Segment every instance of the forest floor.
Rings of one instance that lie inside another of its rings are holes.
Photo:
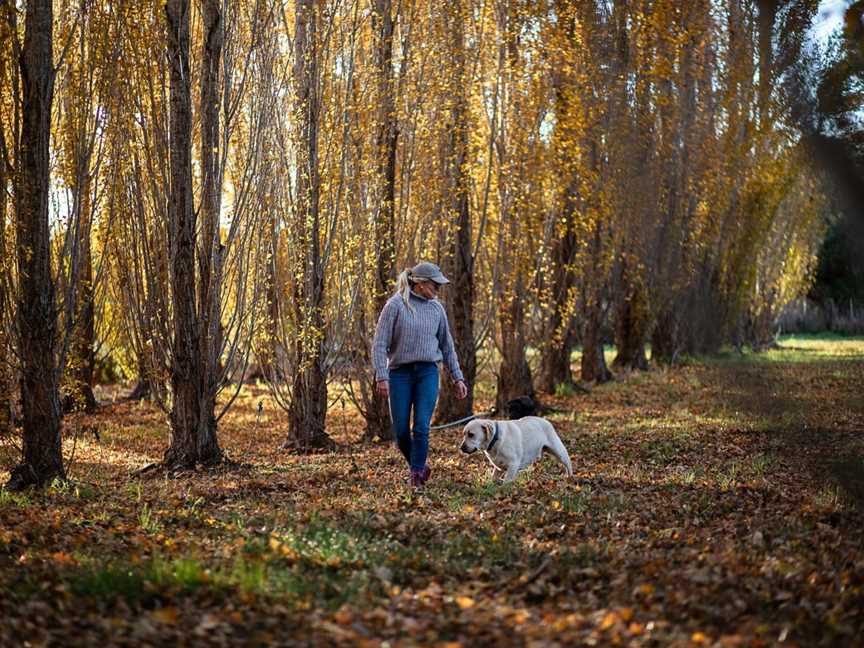
[[[358,416],[337,401],[328,416],[329,431],[339,445],[335,452],[301,456],[280,450],[285,420],[261,388],[247,387],[220,425],[221,444],[238,466],[171,477],[135,477],[135,470],[159,459],[167,441],[166,417],[150,404],[109,402],[94,416],[68,418],[66,449],[72,480],[40,492],[14,494],[0,490],[0,645],[369,645],[606,645],[831,646],[861,644],[864,618],[864,339],[785,338],[782,349],[762,354],[693,360],[680,367],[626,375],[586,393],[547,395],[542,400],[562,411],[550,416],[574,460],[575,478],[566,481],[558,465],[546,457],[511,485],[489,484],[485,458],[459,454],[460,429],[433,433],[431,448],[432,479],[421,495],[410,494],[401,457],[390,444],[357,444],[362,430]],[[13,452],[7,443],[2,459],[7,465]]]

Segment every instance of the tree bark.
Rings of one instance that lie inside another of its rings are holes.
[[[270,249],[266,272],[266,311],[263,323],[263,334],[260,349],[256,351],[256,357],[262,376],[271,383],[280,383],[285,380],[282,364],[284,356],[279,350],[284,350],[279,344],[278,328],[280,317],[280,294],[278,282],[279,233],[276,220],[274,216],[268,225],[268,239],[267,244]]]
[[[530,265],[529,254],[522,252],[521,240],[530,229],[514,213],[514,206],[524,191],[524,180],[513,171],[522,167],[524,161],[512,159],[525,153],[519,145],[520,138],[526,136],[519,126],[519,120],[524,111],[524,100],[517,90],[518,82],[514,77],[520,65],[518,40],[519,20],[515,5],[508,3],[499,8],[496,16],[500,30],[505,36],[499,44],[499,82],[495,92],[503,95],[503,116],[500,127],[496,123],[490,143],[490,165],[494,149],[498,154],[497,176],[501,222],[498,244],[498,254],[501,278],[497,292],[498,320],[500,327],[500,341],[499,348],[502,357],[498,372],[495,406],[499,412],[507,412],[509,400],[527,396],[536,401],[531,372],[526,356],[525,313],[525,271]],[[492,114],[497,118],[498,112],[496,103]]]
[[[220,75],[224,37],[224,28],[220,0],[201,0],[204,37],[202,43],[200,93],[200,109],[202,188],[200,241],[198,251],[199,264],[198,315],[200,347],[196,377],[200,382],[201,403],[198,436],[205,445],[218,448],[215,408],[221,373],[220,361],[222,342],[221,310],[222,262],[223,248],[219,227],[223,178],[220,153]]]
[[[763,133],[763,137],[772,126],[771,103],[771,93],[774,86],[774,61],[772,40],[774,33],[774,26],[779,6],[778,0],[758,0],[758,34],[759,68],[758,99],[757,103],[759,112],[759,126]]]
[[[448,132],[446,170],[450,201],[448,211],[456,222],[456,232],[449,242],[443,265],[451,282],[446,289],[445,304],[457,354],[468,389],[468,396],[462,400],[456,399],[454,390],[447,384],[441,391],[437,417],[440,421],[462,418],[473,411],[473,387],[476,376],[476,351],[474,337],[474,266],[469,198],[468,137],[467,73],[466,68],[463,16],[460,10],[444,10],[448,32],[451,36],[450,51],[452,67],[457,83],[449,113],[450,122]]]
[[[65,478],[61,441],[61,416],[55,350],[56,319],[55,292],[51,268],[49,220],[49,147],[54,80],[52,27],[53,26],[52,0],[32,0],[27,3],[24,40],[20,61],[23,96],[22,125],[15,190],[17,249],[20,289],[18,304],[18,322],[21,346],[20,351],[22,365],[21,388],[23,415],[23,462],[13,469],[7,486],[11,489],[20,489],[32,485],[42,485],[56,477]]]
[[[72,279],[76,281],[78,302],[76,311],[71,352],[71,363],[63,406],[63,412],[79,411],[94,412],[99,406],[92,389],[95,366],[95,319],[91,235],[91,214],[90,205],[91,175],[86,169],[81,169],[80,178],[80,187],[77,188],[79,205],[80,261],[78,276]]]
[[[645,351],[645,343],[647,335],[647,309],[645,288],[639,280],[634,280],[631,273],[625,263],[622,273],[622,284],[623,296],[619,301],[616,317],[615,340],[617,353],[613,363],[614,367],[623,369],[648,370],[648,363]]]
[[[11,431],[13,426],[13,404],[14,400],[13,383],[9,370],[10,364],[9,351],[11,342],[8,330],[4,326],[4,330],[0,331],[0,436]],[[7,172],[6,161],[0,155],[0,258],[6,259],[8,251],[6,247],[7,219],[7,212],[8,202],[6,189],[8,185],[9,176]],[[7,307],[12,296],[8,293],[9,281],[7,273],[11,271],[7,268],[3,268],[4,276],[0,277],[0,312],[6,311]],[[4,127],[0,123],[0,128]]]
[[[564,266],[571,263],[576,247],[575,233],[572,228],[572,212],[566,220],[566,230],[563,236],[554,242],[551,299],[551,312],[544,323],[544,343],[541,349],[541,355],[537,378],[538,389],[553,394],[559,385],[573,385],[573,380],[570,361],[575,339],[569,323],[569,311],[568,300],[572,298],[571,291],[573,284],[572,272]]]
[[[502,296],[499,314],[501,329],[501,349],[502,359],[498,374],[496,401],[496,407],[499,412],[506,412],[508,401],[523,396],[527,396],[536,401],[531,372],[525,353],[526,343],[524,329],[524,294],[522,276],[517,277],[513,292],[508,299],[506,295]]]
[[[597,313],[598,307],[594,306],[587,311],[582,330],[581,380],[587,382],[595,382],[600,383],[607,382],[613,378],[606,364],[602,340],[600,319]]]
[[[373,6],[373,28],[377,38],[375,56],[376,77],[378,86],[379,111],[376,135],[376,180],[380,188],[379,206],[375,221],[376,265],[374,293],[375,314],[380,313],[388,298],[389,291],[395,280],[395,201],[396,159],[398,139],[392,65],[392,52],[394,25],[391,0],[375,0]],[[366,439],[392,440],[394,436],[390,419],[388,399],[378,395],[377,390],[372,388],[364,435]],[[371,350],[367,347],[367,367],[371,361]]]
[[[560,153],[560,164],[565,175],[565,183],[558,207],[555,211],[550,248],[550,270],[543,279],[548,285],[545,290],[549,311],[544,320],[542,329],[543,341],[540,351],[540,363],[537,374],[537,386],[539,390],[553,394],[559,385],[573,385],[573,379],[570,364],[575,335],[572,324],[572,317],[575,279],[573,266],[578,246],[575,230],[574,213],[580,203],[579,168],[572,156],[570,140],[580,134],[568,132],[568,123],[572,107],[567,88],[575,81],[564,68],[554,72],[552,82],[554,109],[558,124],[555,129],[556,147]],[[560,18],[559,29],[564,30],[562,36],[569,46],[573,46],[576,25],[573,7],[564,2],[559,1],[554,4]]]
[[[171,420],[171,442],[162,461],[167,468],[191,468],[199,463],[207,465],[221,462],[222,456],[215,434],[201,434],[210,427],[202,422],[202,406],[201,345],[199,319],[196,309],[195,262],[195,242],[197,222],[192,197],[192,171],[191,154],[192,132],[192,108],[189,57],[190,0],[168,0],[166,7],[167,29],[167,51],[170,70],[170,185],[168,211],[171,254],[171,279],[174,322],[173,359],[171,370],[172,401]]]
[[[661,312],[651,336],[651,358],[654,363],[673,363],[680,350],[680,346],[677,323],[677,319],[673,312]]]
[[[567,187],[562,206],[563,229],[553,241],[551,286],[549,290],[551,305],[551,312],[544,323],[543,329],[545,342],[541,348],[541,356],[537,379],[539,390],[553,394],[559,385],[573,385],[573,379],[570,362],[571,355],[574,345],[574,337],[570,320],[572,294],[575,281],[572,266],[578,246],[574,226],[574,215],[576,197],[579,191],[577,178],[573,177]]]
[[[289,420],[287,445],[303,451],[333,444],[325,429],[327,389],[323,368],[324,338],[325,334],[323,318],[324,284],[323,268],[320,253],[320,179],[318,155],[319,101],[317,87],[318,67],[316,3],[312,0],[299,0],[295,9],[294,74],[295,91],[294,106],[298,150],[295,181],[297,210],[295,214],[302,274],[295,284],[295,306],[296,320],[301,329],[296,348],[299,370],[294,380],[288,416]]]

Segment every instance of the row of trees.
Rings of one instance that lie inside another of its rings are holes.
[[[823,200],[795,121],[792,92],[803,92],[796,60],[805,54],[804,28],[817,9],[815,0],[755,3],[751,0],[452,0],[169,0],[165,3],[113,3],[106,0],[32,0],[0,3],[0,242],[18,255],[2,255],[0,394],[7,428],[20,398],[24,447],[13,485],[43,482],[62,473],[61,411],[95,404],[91,389],[96,361],[115,363],[170,414],[171,441],[163,461],[168,468],[220,462],[217,425],[248,375],[263,377],[286,415],[289,442],[301,449],[328,444],[324,417],[335,380],[366,416],[368,437],[389,438],[387,407],[371,390],[370,347],[375,320],[400,268],[422,258],[437,261],[452,280],[444,299],[468,385],[486,364],[498,375],[498,402],[572,382],[570,352],[581,345],[581,380],[609,380],[602,344],[614,340],[621,369],[646,368],[649,343],[654,361],[714,350],[724,343],[765,345],[778,309],[808,286],[822,230]],[[444,395],[438,415],[454,419],[474,406]]]

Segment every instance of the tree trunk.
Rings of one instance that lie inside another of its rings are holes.
[[[623,296],[618,304],[615,333],[616,356],[612,366],[623,369],[647,370],[648,366],[645,350],[647,311],[645,288],[638,279],[634,281],[626,265],[622,273],[622,286]]]
[[[171,370],[172,402],[171,419],[171,443],[164,456],[164,465],[169,468],[190,468],[199,463],[207,465],[221,462],[222,456],[215,434],[207,434],[208,425],[202,425],[202,403],[201,346],[199,319],[196,311],[195,258],[196,217],[193,204],[191,151],[192,135],[192,114],[189,48],[190,0],[168,0],[166,7],[167,28],[167,51],[170,70],[170,183],[168,211],[171,252],[171,279],[174,322],[173,359]]]
[[[10,373],[10,361],[9,354],[11,341],[9,331],[4,327],[0,332],[0,437],[12,431],[13,423],[13,404],[14,400],[13,389],[13,383]],[[6,259],[8,251],[6,247],[7,221],[7,198],[8,176],[5,160],[0,157],[0,258]],[[0,278],[0,312],[6,312],[11,296],[7,291],[9,284],[8,275]],[[8,268],[1,269],[4,274],[10,272]]]
[[[577,82],[567,70],[558,68],[552,76],[553,104],[557,123],[554,133],[556,149],[559,155],[557,162],[566,178],[559,204],[552,214],[549,268],[544,277],[544,299],[548,305],[542,328],[543,340],[540,350],[540,363],[537,374],[537,386],[542,392],[553,393],[559,385],[573,385],[570,363],[575,334],[572,323],[575,278],[573,269],[578,243],[575,231],[574,214],[580,203],[580,189],[579,166],[573,158],[573,138],[580,137],[578,130],[572,133],[569,127],[573,107],[568,88]],[[574,15],[575,7],[566,2],[557,1],[554,8],[560,17],[559,29],[569,46],[574,46],[576,20]]]
[[[267,243],[270,247],[270,252],[267,264],[266,277],[266,311],[263,323],[263,334],[261,342],[261,348],[256,350],[256,357],[261,373],[266,380],[272,383],[281,383],[285,378],[282,362],[284,355],[280,353],[279,336],[278,331],[280,316],[280,296],[278,280],[279,233],[276,218],[272,218],[269,224],[269,239]]]
[[[373,28],[377,37],[375,57],[376,76],[378,85],[379,109],[376,137],[377,182],[380,188],[379,207],[375,219],[376,267],[374,293],[375,314],[380,313],[388,298],[389,291],[395,280],[395,189],[398,130],[396,119],[393,72],[392,67],[393,21],[391,0],[375,0],[373,7]],[[368,409],[364,437],[370,439],[393,440],[393,432],[390,419],[388,399],[378,395],[373,387]],[[371,353],[367,346],[367,367],[370,363]]]
[[[771,92],[774,87],[774,77],[773,44],[774,26],[779,6],[778,0],[758,0],[758,34],[759,68],[758,98],[759,124],[763,139],[773,124],[771,113]]]
[[[651,344],[652,348],[651,357],[652,361],[656,363],[673,363],[680,350],[677,327],[677,319],[673,313],[668,311],[661,313],[655,326],[651,338]]]
[[[54,284],[51,269],[49,219],[49,146],[54,78],[52,29],[53,13],[52,0],[31,0],[26,4],[25,33],[20,62],[23,97],[21,134],[15,192],[17,251],[20,286],[18,317],[22,368],[21,385],[23,416],[23,462],[12,470],[8,488],[20,489],[30,485],[42,485],[56,477],[65,478],[61,441],[61,416],[55,350],[56,317]]]
[[[503,295],[499,309],[499,317],[501,328],[501,347],[502,361],[499,368],[497,384],[496,407],[499,412],[506,412],[508,401],[523,396],[529,396],[532,400],[536,400],[530,367],[525,356],[524,307],[523,283],[521,275],[517,277],[513,293],[508,299]]]
[[[645,348],[645,340],[646,334],[644,323],[637,314],[638,308],[629,300],[625,300],[619,306],[616,324],[616,356],[613,362],[614,368],[634,370],[648,370],[648,363]]]
[[[574,382],[571,367],[571,357],[575,342],[572,335],[566,333],[563,340],[556,345],[553,340],[542,349],[540,363],[537,374],[537,381],[538,389],[544,392],[553,393],[559,385],[572,385]]]
[[[325,429],[327,390],[323,368],[324,338],[325,334],[322,309],[324,298],[324,271],[320,254],[320,181],[318,154],[319,102],[317,87],[318,67],[316,3],[312,0],[299,0],[295,12],[294,64],[295,100],[294,109],[298,148],[295,183],[297,211],[295,224],[299,232],[298,249],[302,271],[295,284],[295,314],[301,332],[296,347],[299,369],[294,381],[290,407],[287,445],[303,451],[313,448],[330,446],[332,442]]]
[[[544,323],[544,343],[541,348],[541,355],[537,378],[539,390],[553,394],[559,385],[573,385],[573,379],[570,362],[571,355],[574,345],[574,335],[570,321],[572,291],[574,284],[573,272],[570,268],[576,253],[577,243],[574,226],[575,197],[578,191],[578,181],[573,178],[566,192],[562,207],[563,223],[563,232],[553,240],[551,285],[549,289],[551,304],[551,312]]]
[[[474,263],[472,245],[472,230],[469,201],[468,136],[467,73],[466,69],[463,16],[460,10],[445,11],[448,31],[451,35],[451,53],[453,74],[457,81],[450,111],[450,128],[448,133],[446,170],[450,201],[448,212],[456,221],[455,235],[448,243],[449,247],[444,260],[444,266],[451,282],[445,292],[445,304],[457,354],[468,389],[468,396],[461,401],[456,399],[454,391],[449,384],[443,386],[438,407],[437,420],[451,420],[461,418],[473,411],[473,389],[476,376],[476,351],[474,337]]]
[[[71,350],[71,361],[68,381],[65,387],[66,394],[63,399],[63,412],[79,411],[94,412],[99,406],[92,389],[95,366],[95,315],[91,239],[91,215],[90,204],[91,176],[87,170],[82,169],[80,187],[77,188],[79,205],[80,261],[78,276],[72,279],[77,282],[77,304]]]
[[[202,41],[200,93],[200,108],[202,190],[200,240],[198,251],[199,266],[198,315],[200,348],[196,378],[202,382],[199,388],[201,399],[198,436],[208,446],[219,448],[215,415],[216,398],[221,378],[220,362],[222,341],[221,310],[222,262],[223,249],[219,227],[223,175],[221,169],[220,144],[220,75],[224,37],[224,29],[220,0],[201,0],[204,37]]]
[[[572,292],[574,281],[571,265],[576,254],[577,242],[574,230],[574,215],[575,203],[573,198],[578,190],[578,182],[574,177],[569,184],[562,207],[563,231],[553,239],[551,254],[551,276],[548,290],[551,310],[543,323],[543,343],[540,350],[541,355],[537,378],[538,389],[547,393],[554,393],[558,385],[573,385],[573,379],[570,362],[572,352],[574,345],[574,335],[570,324]]]
[[[600,318],[595,305],[588,310],[582,332],[582,341],[581,376],[582,381],[602,383],[612,379],[612,375],[607,366],[605,359],[601,334]]]

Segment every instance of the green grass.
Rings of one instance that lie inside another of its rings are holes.
[[[139,512],[138,517],[139,524],[143,531],[150,533],[155,533],[161,530],[162,526],[157,516],[145,501]]]
[[[130,602],[145,602],[154,598],[161,592],[190,592],[200,587],[211,580],[206,570],[197,561],[186,558],[166,561],[160,557],[141,565],[114,563],[106,566],[90,565],[71,577],[71,590],[74,594],[102,600],[111,600],[120,598]]]
[[[33,500],[29,497],[27,493],[13,492],[9,491],[4,488],[0,488],[0,509],[7,508],[26,508],[33,504]]]
[[[799,363],[808,363],[837,360],[864,358],[864,336],[846,336],[830,333],[800,334],[780,336],[777,348],[755,353],[747,349],[740,353],[730,347],[724,347],[719,354],[709,356],[689,357],[685,359],[687,364],[721,365],[728,364]]]
[[[593,490],[590,485],[586,485],[579,491],[573,494],[564,495],[561,500],[562,509],[566,512],[577,515],[581,515],[587,512],[592,498]]]

